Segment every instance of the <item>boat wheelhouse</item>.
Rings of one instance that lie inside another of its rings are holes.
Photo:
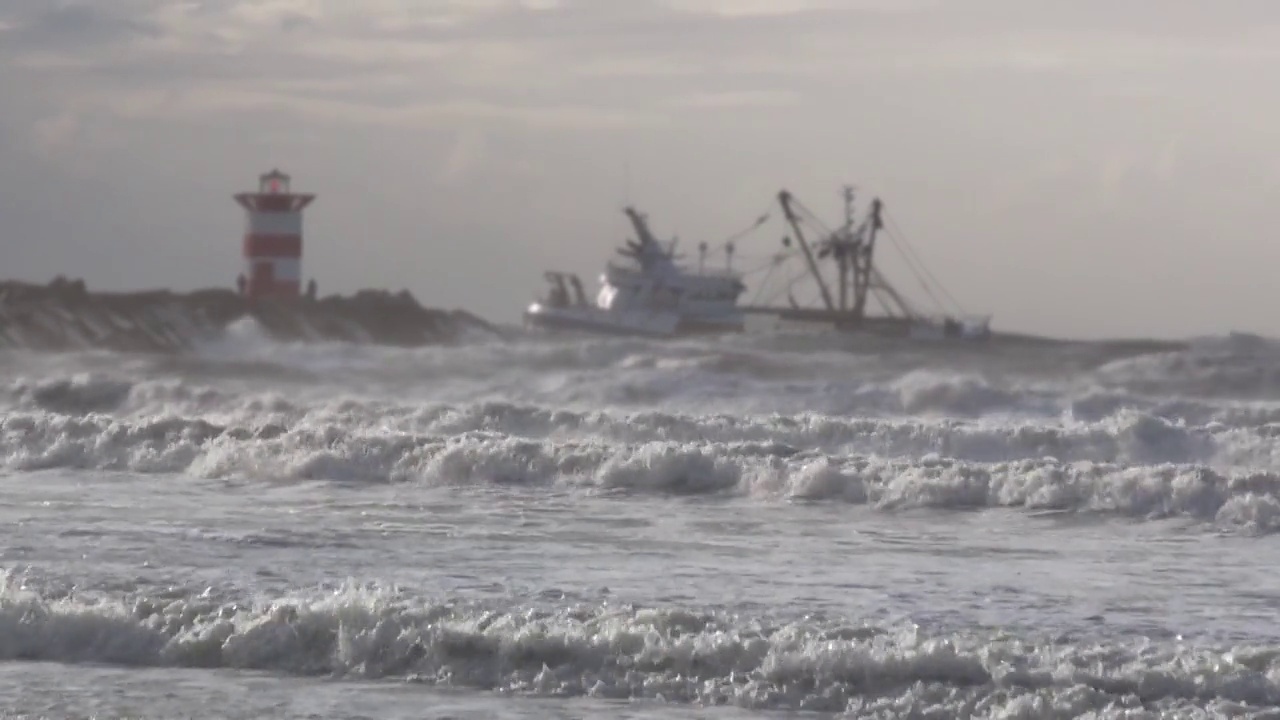
[[[616,253],[625,260],[608,262],[599,279],[600,285],[593,301],[588,300],[580,279],[572,273],[548,272],[545,276],[552,287],[546,297],[531,304],[525,311],[526,324],[546,329],[570,330],[603,334],[641,335],[659,337],[736,332],[743,331],[744,317],[736,303],[746,288],[740,276],[731,269],[733,246],[731,242],[723,247],[727,258],[725,269],[706,268],[707,244],[699,245],[698,268],[683,267],[676,262],[675,241],[664,247],[650,231],[646,217],[630,206],[625,211],[638,239],[627,241]]]

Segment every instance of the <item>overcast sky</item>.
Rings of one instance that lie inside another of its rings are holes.
[[[575,269],[590,282],[628,229],[620,209],[628,199],[647,211],[659,235],[715,243],[776,207],[775,193],[785,186],[834,225],[844,181],[879,195],[919,254],[967,311],[993,313],[998,328],[1069,335],[1183,335],[1245,330],[1280,334],[1280,244],[1274,216],[1280,195],[1280,1],[1264,0],[84,0],[0,0],[0,276],[45,281],[60,272],[102,288],[233,286],[239,263],[242,214],[229,195],[254,186],[257,174],[277,165],[319,198],[307,212],[303,276],[316,278],[322,293],[367,287],[410,288],[424,303],[468,308],[493,319],[512,320],[543,285],[544,268]],[[777,211],[767,226],[739,242],[743,266],[775,250],[783,231]],[[912,278],[895,273],[906,292],[923,298]]]

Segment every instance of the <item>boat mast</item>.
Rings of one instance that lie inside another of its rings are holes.
[[[861,320],[865,312],[866,296],[871,285],[873,269],[873,256],[877,231],[883,227],[881,215],[883,202],[877,197],[872,202],[868,218],[858,232],[858,240],[852,256],[853,261],[854,301],[853,314]]]
[[[884,203],[878,198],[872,198],[867,210],[855,226],[854,189],[846,186],[843,190],[844,222],[838,230],[830,230],[785,189],[778,193],[779,202],[793,234],[782,238],[782,245],[789,247],[797,241],[807,265],[807,272],[790,280],[784,290],[790,303],[790,308],[766,306],[751,307],[746,310],[793,320],[831,323],[844,328],[869,327],[874,330],[884,330],[923,320],[931,323],[891,283],[874,264],[877,239],[882,230],[889,233],[888,237],[904,254],[909,267],[935,302],[941,305],[930,286],[946,292],[926,269],[915,268],[921,262],[901,248],[905,243],[897,229],[886,226]],[[825,308],[802,308],[789,291],[805,275],[811,276],[819,289]],[[820,263],[832,256],[838,268],[840,281],[838,307],[822,274]],[[886,316],[868,316],[868,295],[873,291]],[[814,225],[814,238],[806,238],[801,219]],[[783,253],[774,259],[775,264],[795,254]],[[953,325],[959,321],[946,314],[947,321]],[[927,283],[924,274],[932,281]]]
[[[844,225],[836,237],[831,238],[832,251],[837,259],[839,286],[839,308],[842,312],[848,310],[848,298],[851,275],[849,264],[851,257],[857,245],[853,235],[854,212],[853,208],[855,194],[853,186],[844,186],[843,193],[845,216]]]
[[[672,248],[668,250],[662,246],[649,229],[645,215],[639,212],[632,206],[627,206],[624,211],[630,221],[637,236],[637,241],[627,240],[624,248],[619,248],[618,252],[624,256],[633,258],[639,262],[642,268],[650,269],[658,258],[672,258],[674,253],[675,240],[672,241]]]
[[[638,240],[641,245],[654,245],[660,247],[660,245],[647,226],[646,217],[634,209],[634,207],[628,206],[624,211],[628,217],[637,235]]]
[[[785,216],[792,229],[797,241],[800,245],[810,271],[819,287],[824,303],[829,311],[835,310],[830,291],[818,268],[815,258],[804,236],[799,219],[792,206],[792,197],[788,190],[782,190],[778,197]]]

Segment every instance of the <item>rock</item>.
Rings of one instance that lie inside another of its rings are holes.
[[[501,336],[499,329],[468,312],[423,308],[406,289],[395,294],[380,290],[362,290],[349,297],[331,295],[314,302],[300,297],[250,300],[229,289],[207,289],[184,293],[161,290],[114,293],[88,291],[84,282],[59,276],[47,285],[0,281],[0,347],[55,351],[105,349],[133,352],[182,352],[199,341],[217,338],[231,323],[251,315],[269,336],[282,341],[346,341],[411,347],[456,342],[466,333],[478,330]]]

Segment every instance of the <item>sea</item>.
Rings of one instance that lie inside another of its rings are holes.
[[[54,718],[1264,718],[1280,718],[1280,343],[1248,335],[1199,338],[1175,348],[1129,342],[897,342],[821,333],[755,333],[713,340],[513,338],[416,349],[274,342],[248,321],[180,356],[10,351],[0,355],[0,718]]]

